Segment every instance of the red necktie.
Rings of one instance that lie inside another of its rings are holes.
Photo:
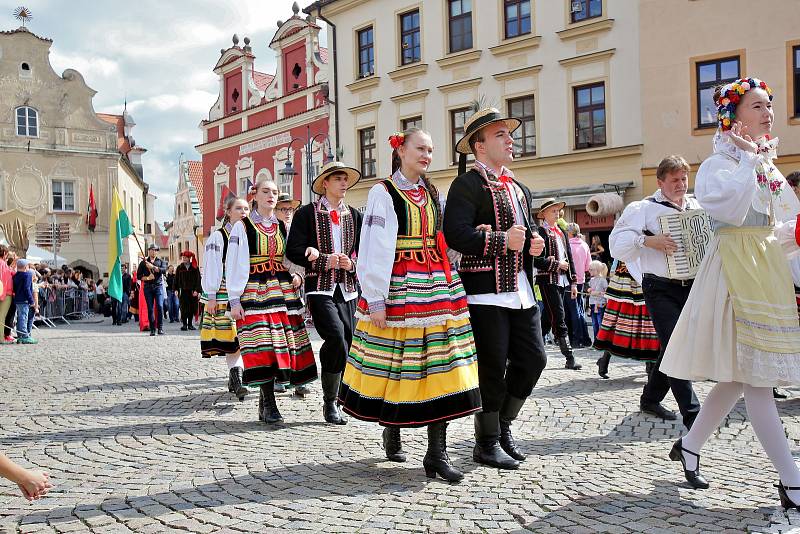
[[[509,184],[513,183],[513,181],[512,177],[505,175],[503,175],[499,177],[499,181],[504,184]]]
[[[330,211],[330,215],[332,223],[338,226],[339,224],[339,214],[337,210]]]

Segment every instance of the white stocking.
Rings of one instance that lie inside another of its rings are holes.
[[[734,382],[717,383],[709,393],[702,405],[701,409],[690,430],[682,439],[683,448],[699,455],[702,447],[714,431],[718,428],[722,421],[732,409],[742,394],[742,384]],[[692,454],[683,453],[686,469],[690,471],[697,469],[698,458]]]
[[[781,482],[786,486],[800,486],[800,473],[790,451],[784,429],[777,410],[771,387],[754,387],[744,384],[744,395],[747,412],[753,429],[763,448],[779,475]],[[800,491],[787,491],[789,497],[795,502],[800,503]]]
[[[243,359],[242,361],[241,353],[237,351],[236,353],[230,354],[226,354],[226,362],[229,370],[235,367],[243,367]]]

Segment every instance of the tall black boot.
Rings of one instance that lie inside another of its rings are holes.
[[[520,463],[510,456],[499,446],[500,428],[499,412],[482,412],[475,415],[475,426],[476,444],[473,451],[473,460],[479,463],[502,469],[518,469]]]
[[[249,390],[242,384],[243,369],[237,366],[230,369],[229,374],[228,388],[230,392],[235,394],[238,397],[239,401],[243,401]]]
[[[443,422],[436,422],[428,425],[427,429],[428,433],[428,447],[427,452],[423,460],[423,464],[427,478],[435,478],[437,474],[443,479],[449,482],[454,483],[460,482],[463,478],[463,474],[452,466],[446,450],[446,435],[447,423]]]
[[[323,393],[323,415],[326,422],[338,425],[343,425],[347,423],[347,419],[343,416],[337,403],[337,397],[341,379],[341,373],[335,373],[323,372],[321,375],[321,381]]]
[[[499,443],[501,447],[509,456],[518,461],[524,461],[526,457],[516,446],[514,439],[511,432],[511,424],[517,417],[521,409],[525,402],[525,399],[518,399],[507,394],[500,412],[500,436]]]
[[[558,338],[558,343],[561,353],[565,356],[566,360],[565,367],[567,369],[578,370],[582,368],[582,365],[576,363],[572,349],[566,336]]]
[[[402,448],[400,428],[394,427],[385,427],[382,434],[383,448],[384,448],[387,459],[394,462],[406,462],[406,454]]]
[[[597,360],[598,372],[599,376],[604,379],[609,379],[608,371],[611,355],[608,351],[605,351],[603,355]]]
[[[271,381],[260,385],[260,397],[259,408],[260,420],[268,424],[272,424],[282,422],[283,420],[276,403],[273,387],[273,382]]]

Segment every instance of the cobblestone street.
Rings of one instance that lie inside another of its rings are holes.
[[[351,420],[345,428],[322,424],[319,383],[313,384],[314,395],[301,399],[282,393],[277,400],[286,422],[271,429],[256,420],[257,393],[240,403],[227,392],[225,360],[201,360],[197,332],[179,333],[176,325],[167,325],[167,336],[153,338],[135,331],[135,324],[112,328],[109,319],[100,324],[81,324],[38,331],[39,346],[0,346],[0,446],[11,458],[25,466],[49,471],[56,488],[41,500],[28,504],[10,483],[0,485],[0,530],[11,532],[256,532],[281,531],[358,532],[713,532],[787,532],[800,523],[800,514],[781,510],[776,489],[777,475],[754,437],[741,402],[703,451],[702,466],[712,485],[708,491],[692,491],[685,482],[679,465],[668,460],[667,453],[683,427],[638,413],[638,399],[644,379],[644,365],[612,359],[611,381],[597,378],[594,351],[579,351],[582,372],[563,370],[563,357],[551,351],[549,365],[516,425],[516,436],[529,457],[519,471],[500,471],[476,465],[471,458],[472,418],[458,420],[449,427],[450,457],[467,475],[459,486],[425,478],[421,463],[426,448],[425,429],[403,431],[409,461],[400,465],[384,460],[378,426]],[[796,455],[800,453],[800,390],[789,389],[790,399],[778,403]],[[702,399],[711,384],[696,386]],[[665,405],[677,409],[671,396]]]

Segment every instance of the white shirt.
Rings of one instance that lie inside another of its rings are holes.
[[[615,225],[609,237],[610,250],[611,256],[628,264],[637,262],[642,273],[648,273],[665,278],[669,277],[666,253],[644,246],[641,237],[645,236],[645,230],[655,235],[662,234],[659,218],[664,215],[674,214],[679,211],[702,209],[699,202],[692,196],[684,196],[684,206],[676,206],[667,200],[659,188],[652,197],[659,202],[669,202],[674,208],[645,199],[631,203],[625,209]]]
[[[488,305],[516,309],[527,309],[533,307],[536,303],[532,287],[528,279],[524,268],[517,275],[518,292],[512,292],[490,293],[471,295],[467,295],[467,300],[468,304],[480,305]],[[515,224],[524,225],[525,222],[522,216],[522,209],[517,194],[518,192],[516,184],[511,183],[512,189],[510,196],[514,210]],[[503,175],[505,169],[501,169],[500,175]],[[491,173],[496,175],[490,168]],[[483,164],[480,161],[475,163]]]
[[[333,248],[335,253],[342,253],[342,225],[331,222],[331,226],[333,235]],[[344,300],[348,302],[358,297],[358,292],[347,292],[345,285],[341,282],[337,283],[337,285],[341,290]],[[306,295],[323,295],[333,297],[335,290],[329,291],[319,291],[307,292]],[[330,210],[331,208],[324,196],[322,200],[323,205]]]

